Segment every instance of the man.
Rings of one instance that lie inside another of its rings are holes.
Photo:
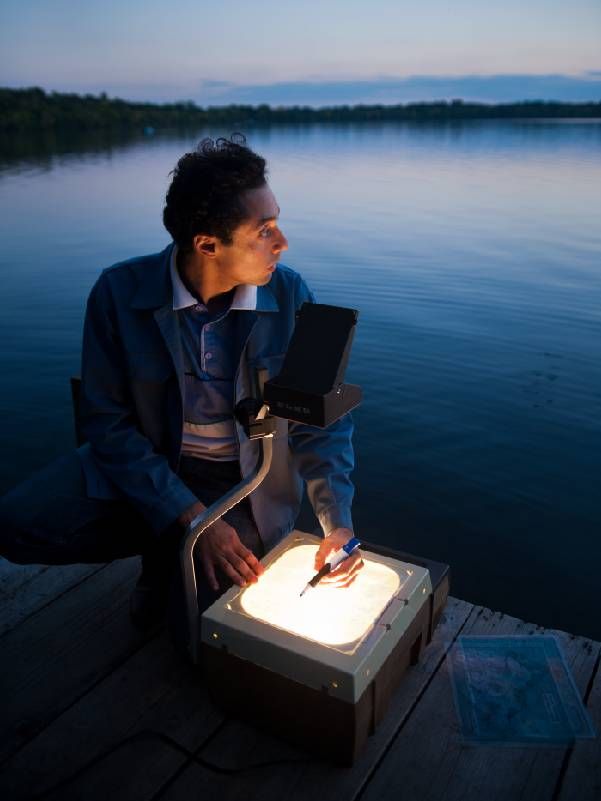
[[[265,177],[265,161],[246,147],[243,136],[206,141],[178,161],[167,195],[163,219],[174,242],[161,253],[125,261],[104,271],[93,288],[87,304],[82,353],[81,429],[88,443],[14,489],[0,504],[0,546],[5,557],[19,563],[97,562],[142,553],[143,570],[132,599],[132,619],[142,628],[155,623],[171,592],[173,628],[181,627],[181,589],[177,553],[186,525],[254,468],[258,454],[258,443],[249,441],[234,415],[239,400],[257,395],[257,371],[264,370],[268,378],[278,373],[294,327],[296,310],[313,296],[298,274],[277,262],[288,243],[278,225],[279,208]],[[200,607],[205,608],[229,585],[255,583],[263,571],[259,558],[293,528],[300,504],[303,480],[325,536],[316,556],[315,569],[352,536],[352,424],[348,416],[324,430],[278,420],[270,473],[252,495],[204,532],[197,547]],[[362,564],[357,552],[326,579],[342,587],[352,582]]]

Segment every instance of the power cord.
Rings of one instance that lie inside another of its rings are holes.
[[[258,770],[284,764],[296,764],[313,762],[317,759],[310,757],[295,759],[287,758],[254,763],[238,768],[228,768],[217,765],[203,758],[200,753],[221,730],[229,720],[225,719],[194,752],[190,750],[168,735],[161,732],[149,729],[143,730],[123,739],[90,760],[73,773],[40,793],[29,797],[28,801],[41,801],[72,783],[94,767],[108,758],[121,749],[132,743],[148,740],[158,740],[187,757],[187,762],[178,773],[193,762],[210,771],[222,775],[239,775]]]

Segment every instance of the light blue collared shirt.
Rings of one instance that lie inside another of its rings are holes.
[[[231,304],[225,309],[212,316],[205,305],[194,297],[184,285],[177,268],[177,248],[173,248],[170,269],[173,291],[173,310],[178,312],[185,366],[184,382],[185,386],[182,455],[218,461],[231,461],[239,458],[234,418],[234,377],[239,355],[236,351],[235,311],[251,311],[256,309],[257,286],[240,285],[235,288]]]

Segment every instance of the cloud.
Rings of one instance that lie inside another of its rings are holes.
[[[214,90],[215,89],[224,89],[236,86],[232,81],[212,80],[205,80],[201,81],[201,85],[202,89]]]
[[[367,80],[293,81],[268,84],[238,85],[225,82],[212,82],[208,92],[204,83],[196,101],[203,105],[252,104],[265,103],[274,106],[308,105],[315,106],[370,104],[387,104],[456,99],[484,102],[513,102],[523,100],[554,100],[566,102],[601,101],[601,71],[591,71],[579,76],[561,75],[488,75],[434,76],[418,75],[402,78],[385,76]]]

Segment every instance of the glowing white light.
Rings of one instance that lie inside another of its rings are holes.
[[[401,585],[398,574],[388,566],[371,560],[363,555],[364,566],[359,572],[355,581],[348,587],[342,588],[322,583],[307,591],[303,597],[298,596],[314,573],[314,560],[317,547],[313,545],[300,545],[287,550],[266,570],[257,583],[247,588],[241,595],[241,606],[248,615],[295,634],[332,646],[352,643],[361,638],[367,633]]]

